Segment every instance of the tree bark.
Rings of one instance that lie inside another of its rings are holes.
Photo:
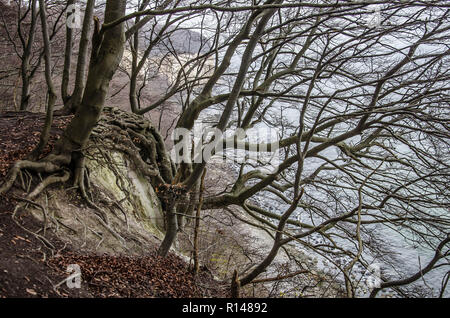
[[[81,103],[85,85],[85,76],[87,60],[87,56],[89,44],[89,38],[91,31],[91,26],[92,22],[95,3],[95,0],[88,0],[86,6],[81,35],[79,48],[78,55],[76,73],[75,77],[74,90],[71,98],[70,107],[71,112],[76,112],[76,111]]]
[[[34,42],[37,22],[37,0],[33,0],[30,5],[31,5],[31,21],[28,32],[28,38],[26,41],[21,34],[20,36],[22,43],[23,49],[23,53],[21,59],[21,70],[22,84],[21,95],[20,110],[27,110],[29,106],[31,78],[30,74],[30,65]],[[22,22],[19,20],[18,28],[19,27],[18,33],[22,32],[20,28]],[[21,19],[20,14],[18,19]]]
[[[233,275],[231,282],[231,297],[234,298],[239,298],[240,296],[240,291],[241,283],[240,283],[237,270],[234,270]]]
[[[109,29],[104,32],[101,30],[96,30],[93,39],[93,46],[87,79],[82,101],[76,112],[74,117],[67,127],[55,150],[61,154],[70,154],[81,151],[86,145],[89,139],[90,135],[100,116],[103,109],[110,82],[121,61],[124,49],[125,38],[124,35],[124,28],[123,23],[113,28]],[[105,23],[113,21],[121,17],[125,14],[126,6],[126,1],[122,0],[109,0],[106,2],[105,15]]]
[[[201,178],[199,198],[198,206],[196,212],[195,222],[194,233],[194,275],[198,274],[199,270],[199,237],[198,239],[199,234],[200,220],[200,215],[202,207],[203,201],[204,184],[206,173],[206,167]]]
[[[68,89],[70,78],[71,63],[71,59],[73,51],[73,32],[72,28],[67,25],[66,28],[66,40],[64,60],[64,64],[62,76],[61,89],[61,97],[65,105],[69,99],[68,93]],[[72,6],[75,2],[75,0],[67,0],[67,6]],[[67,20],[69,17],[67,15]],[[73,12],[70,14],[74,14]]]
[[[172,245],[175,240],[177,234],[178,228],[178,219],[176,213],[176,204],[170,204],[172,205],[165,210],[166,216],[167,224],[165,236],[158,250],[158,256],[166,257],[169,252]]]
[[[50,134],[51,126],[53,122],[53,112],[55,103],[57,98],[54,87],[51,74],[52,70],[51,65],[51,47],[48,30],[47,21],[46,5],[44,0],[39,0],[41,24],[44,46],[45,74],[46,82],[48,90],[48,99],[45,123],[41,134],[39,143],[30,155],[30,159],[37,159],[44,149],[48,142]]]

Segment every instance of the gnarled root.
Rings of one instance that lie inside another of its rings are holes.
[[[91,134],[90,143],[87,148],[80,149],[78,144],[73,143],[68,139],[64,143],[56,144],[52,153],[40,161],[36,162],[28,160],[24,160],[16,162],[0,186],[0,194],[7,192],[12,188],[19,177],[23,190],[29,194],[21,201],[27,202],[18,206],[18,208],[31,204],[39,208],[39,204],[32,202],[51,184],[67,182],[73,171],[74,188],[78,189],[81,196],[88,206],[95,211],[94,216],[102,226],[108,230],[111,234],[125,246],[125,240],[110,225],[106,214],[99,203],[94,202],[89,185],[89,176],[84,157],[89,155],[89,148],[97,148],[99,153],[109,162],[111,158],[105,150],[117,151],[123,153],[138,172],[147,177],[154,187],[164,184],[173,184],[175,172],[175,168],[166,151],[163,139],[150,123],[141,116],[124,112],[118,109],[105,107],[104,112]],[[46,177],[30,192],[31,184],[31,176],[29,172],[43,173]],[[170,224],[176,221],[176,212],[169,206]],[[115,202],[124,215],[127,225],[126,213],[120,209],[120,204]],[[118,175],[113,163],[111,163],[113,171]],[[125,188],[123,179],[118,181]],[[177,225],[171,227],[176,231]],[[29,180],[23,178],[30,175]]]
[[[20,172],[25,169],[29,169],[38,172],[52,173],[57,172],[62,170],[62,167],[58,164],[51,161],[34,162],[32,161],[22,160],[24,161],[19,161],[15,163],[13,167],[9,172],[5,180],[0,188],[0,194],[4,193],[10,190],[17,178]]]
[[[86,202],[88,206],[96,211],[94,216],[104,228],[108,230],[125,248],[126,246],[125,239],[122,237],[108,225],[108,221],[105,212],[96,204],[88,197],[85,185],[87,179],[87,175],[85,165],[85,160],[83,156],[78,161],[76,169],[76,173],[74,178],[76,183],[75,185],[79,188],[81,196]]]
[[[70,176],[70,172],[66,170],[64,170],[62,175],[60,176],[56,175],[52,175],[43,180],[27,197],[27,199],[31,200],[35,198],[46,188],[52,184],[58,183],[62,183],[67,182]]]

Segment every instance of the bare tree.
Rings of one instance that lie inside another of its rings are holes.
[[[38,15],[37,0],[33,1],[30,1],[25,4],[21,1],[17,1],[13,4],[17,6],[17,23],[15,24],[17,35],[20,41],[20,51],[16,44],[16,38],[9,28],[4,16],[3,16],[3,25],[9,40],[12,42],[21,61],[21,67],[20,69],[22,82],[20,106],[20,110],[25,110],[28,108],[30,96],[30,83],[35,73],[36,68],[32,68],[31,61],[34,51],[35,41],[35,37]]]
[[[66,108],[68,104],[72,112],[75,112],[79,106],[81,102],[84,90],[85,84],[85,75],[88,62],[87,58],[88,54],[89,41],[95,4],[95,0],[88,0],[86,6],[82,29],[80,39],[80,44],[78,54],[75,81],[73,93],[71,97],[66,106]]]
[[[66,26],[66,38],[65,47],[64,64],[61,82],[61,96],[64,103],[66,103],[69,97],[68,90],[69,83],[70,79],[71,60],[73,53],[73,29],[68,23]],[[67,4],[69,8],[75,4],[75,0],[68,0]],[[68,12],[66,19],[72,19],[71,15],[75,14],[75,12]]]
[[[226,212],[230,207],[238,209],[257,226],[268,231],[273,237],[272,247],[260,262],[249,264],[235,273],[234,281],[242,288],[257,280],[270,280],[270,268],[280,251],[289,246],[319,257],[342,278],[348,298],[358,295],[358,279],[352,278],[356,265],[368,269],[375,258],[392,264],[392,251],[386,238],[397,235],[436,253],[436,257],[420,273],[425,274],[445,263],[438,262],[448,258],[447,246],[450,221],[448,215],[449,149],[448,103],[450,22],[448,5],[443,1],[426,2],[420,1],[372,1],[306,2],[275,0],[258,1],[248,5],[223,1],[167,1],[150,6],[149,1],[142,1],[135,12],[126,15],[126,1],[107,0],[103,25],[96,19],[88,75],[81,102],[74,117],[52,154],[41,162],[21,161],[16,164],[0,188],[0,193],[8,191],[21,169],[28,168],[52,174],[67,170],[71,163],[77,167],[75,179],[83,190],[83,152],[102,114],[110,82],[120,63],[127,39],[131,39],[132,60],[129,98],[132,111],[140,115],[162,105],[162,101],[177,95],[181,108],[176,128],[192,131],[207,116],[219,132],[231,133],[231,137],[202,138],[193,149],[221,151],[219,146],[229,149],[257,150],[258,158],[234,163],[234,183],[222,191],[203,198],[201,209]],[[139,115],[129,113],[126,118],[111,120],[110,134],[122,130],[111,143],[111,148],[126,153],[140,170],[158,190],[166,215],[166,235],[159,249],[159,255],[167,255],[182,225],[178,214],[196,210],[200,177],[209,163],[202,155],[194,162],[171,162],[160,133],[153,127],[146,127]],[[170,35],[174,24],[177,29],[199,27],[212,42],[207,50],[182,62],[177,54],[172,54],[181,68],[177,71],[175,84],[154,104],[140,109],[137,88],[139,75],[156,43],[164,43],[175,52]],[[248,136],[257,127],[278,131],[279,157],[268,164],[262,160],[264,153],[275,151],[275,145],[261,141],[241,140],[237,133],[244,131]],[[408,289],[400,286],[414,282],[419,277],[417,273],[409,279],[395,279],[396,272],[383,275],[381,288],[390,287],[407,296]],[[141,49],[139,30],[150,21],[163,25]],[[189,71],[205,64],[213,56],[214,66],[210,73],[193,72],[193,77],[188,77]],[[188,13],[196,13],[198,19],[185,20]],[[125,31],[125,22],[134,20],[134,24]],[[271,211],[264,207],[263,201],[275,208]],[[206,18],[212,27],[204,28]]]
[[[22,62],[21,65],[22,87],[20,107],[21,110],[26,110],[28,107],[30,95],[29,93],[30,85],[30,81],[33,75],[33,72],[30,73],[30,61],[32,54],[35,37],[36,28],[37,22],[37,10],[36,5],[38,1],[34,0],[28,3],[28,8],[23,16],[21,15],[22,7],[22,1],[19,1],[18,5],[19,11],[18,32],[19,38],[21,42],[23,50],[21,57]],[[29,27],[28,34],[26,39],[24,35],[22,29],[22,20],[26,19],[26,18],[30,10],[31,20]]]
[[[46,110],[46,118],[39,142],[35,149],[30,153],[30,159],[36,160],[42,152],[47,144],[50,136],[50,132],[51,126],[53,122],[53,115],[55,103],[57,97],[52,78],[52,66],[51,62],[52,58],[52,53],[47,22],[47,12],[46,5],[44,0],[39,0],[40,12],[41,24],[44,46],[45,74],[46,82],[48,90],[48,100]],[[64,76],[67,74],[63,74],[63,78]]]

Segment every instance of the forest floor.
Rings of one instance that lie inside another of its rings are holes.
[[[228,292],[225,286],[216,281],[208,271],[203,271],[196,276],[192,274],[187,263],[173,253],[164,259],[155,255],[157,245],[149,248],[148,253],[140,256],[99,254],[80,251],[77,247],[64,243],[49,230],[45,237],[54,247],[50,248],[30,232],[38,232],[42,227],[41,223],[24,209],[19,210],[14,214],[17,202],[12,194],[0,195],[0,297],[207,297],[228,297]],[[5,176],[8,170],[15,161],[25,158],[37,143],[43,123],[44,115],[25,112],[20,113],[8,112],[0,114],[0,180]],[[70,273],[66,272],[67,266],[75,263],[80,266],[83,280],[80,288],[69,288],[65,281]],[[45,152],[49,152],[71,118],[70,116],[55,118],[51,133],[50,143]]]

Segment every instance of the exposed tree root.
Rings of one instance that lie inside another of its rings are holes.
[[[126,249],[125,239],[122,237],[108,225],[108,219],[106,213],[96,204],[88,197],[85,185],[85,180],[89,178],[86,175],[85,162],[84,157],[79,160],[79,165],[77,165],[75,178],[76,182],[75,186],[78,186],[81,195],[83,199],[87,204],[91,208],[97,212],[93,215],[105,229],[107,229]]]
[[[26,232],[34,236],[39,240],[48,248],[52,250],[56,250],[55,249],[54,245],[49,242],[45,237],[28,229],[21,224],[16,218],[17,211],[25,205],[23,204],[18,204],[15,208],[13,212],[12,217],[13,221],[22,229]],[[32,201],[26,199],[20,198],[16,198],[19,200],[25,201],[26,203],[30,203],[41,207],[44,214],[46,214],[46,212],[44,208],[36,203]],[[45,223],[44,226],[45,228]]]
[[[42,181],[27,197],[27,199],[31,200],[35,198],[46,188],[52,184],[58,183],[62,183],[67,182],[70,176],[70,175],[69,171],[65,170],[64,170],[62,176],[51,175]]]
[[[127,180],[123,179],[118,170],[113,158],[108,151],[115,151],[124,154],[127,160],[138,173],[146,177],[155,189],[163,185],[168,185],[171,190],[184,190],[172,187],[175,173],[175,167],[167,153],[163,139],[150,123],[141,116],[128,113],[116,108],[105,107],[102,116],[91,134],[90,141],[86,149],[77,149],[70,153],[60,153],[62,148],[56,145],[53,152],[40,161],[21,160],[15,163],[0,186],[0,194],[9,191],[18,180],[21,187],[28,195],[24,198],[17,198],[24,204],[18,204],[14,213],[13,218],[18,209],[31,205],[35,206],[42,211],[44,219],[43,235],[28,230],[19,224],[21,228],[37,237],[49,248],[54,248],[45,237],[49,219],[54,223],[55,229],[59,228],[58,221],[50,216],[44,207],[35,201],[49,186],[58,183],[66,183],[72,176],[73,188],[78,190],[84,202],[96,212],[92,216],[115,238],[126,248],[126,240],[113,229],[109,223],[108,214],[99,204],[106,206],[117,218],[118,216],[113,209],[117,208],[124,215],[124,223],[129,227],[127,215],[119,203],[130,196],[127,189]],[[107,164],[109,169],[116,175],[117,186],[124,191],[126,197],[119,201],[99,198],[97,203],[93,197],[88,169],[86,167],[86,157]],[[166,198],[168,191],[161,197],[162,193],[159,194],[166,216],[167,230],[175,236],[178,230],[177,217],[177,207],[170,204],[173,198],[169,199]],[[38,173],[42,178],[37,186],[31,191],[32,177],[33,173]],[[163,248],[161,255],[167,255],[168,248]],[[175,191],[177,196],[186,194]],[[170,246],[169,242],[163,246]],[[189,207],[194,209],[195,204]]]
[[[62,170],[62,167],[58,164],[56,164],[51,161],[36,162],[24,160],[25,161],[19,161],[15,163],[13,167],[9,172],[5,180],[0,188],[0,194],[4,193],[10,190],[17,178],[21,171],[25,169],[29,169],[38,172],[53,173]]]

